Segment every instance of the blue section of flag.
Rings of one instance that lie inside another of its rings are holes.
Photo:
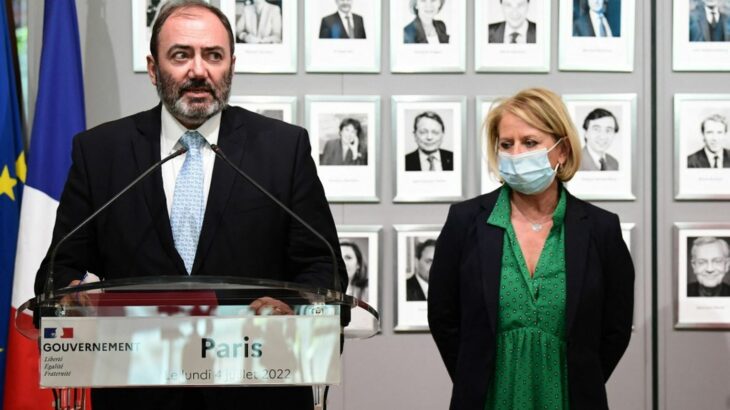
[[[56,328],[44,328],[44,339],[49,339],[56,338]]]
[[[24,160],[22,156],[23,148],[20,110],[14,63],[14,52],[10,38],[10,31],[15,27],[9,27],[8,12],[6,8],[7,2],[3,2],[0,6],[0,62],[0,90],[7,90],[0,92],[0,349],[0,404],[3,398],[8,329],[10,314],[16,248],[19,225],[20,205],[25,168]],[[17,176],[20,170],[21,177]]]
[[[71,163],[70,157],[72,138],[75,134],[85,129],[84,92],[76,9],[74,0],[54,0],[45,2],[44,9],[43,44],[41,58],[38,92],[32,129],[31,146],[28,161],[28,185],[45,193],[54,199],[59,200]]]

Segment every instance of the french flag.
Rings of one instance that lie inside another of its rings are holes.
[[[31,148],[28,154],[27,180],[23,191],[12,298],[11,318],[14,318],[19,306],[34,296],[33,285],[37,271],[50,243],[59,200],[71,162],[71,150],[72,136],[85,129],[85,116],[83,82],[76,9],[74,0],[46,0],[44,7],[43,40],[39,78],[38,92],[31,135]],[[48,409],[53,400],[51,391],[39,389],[39,353],[37,341],[25,338],[11,324],[9,335],[3,408],[9,410]],[[73,337],[73,329],[61,329],[60,337]],[[29,324],[32,317],[25,315],[19,319]]]

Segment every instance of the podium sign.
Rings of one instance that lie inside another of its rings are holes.
[[[41,387],[72,387],[189,386],[235,385],[335,385],[340,383],[340,314],[325,314],[317,316],[246,316],[230,317],[194,316],[140,317],[43,317],[41,323],[40,345],[41,355],[40,367]]]

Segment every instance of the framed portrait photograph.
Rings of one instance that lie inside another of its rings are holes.
[[[730,199],[730,140],[728,136],[728,122],[730,118],[730,94],[675,94],[674,105],[675,173],[675,199]]]
[[[730,268],[730,224],[724,223],[717,224],[703,223],[675,223],[677,266],[677,319],[676,328],[730,328],[730,276],[728,272]]]
[[[323,184],[329,202],[379,202],[377,180],[378,172],[380,128],[380,96],[305,96],[305,120],[319,177]]]
[[[304,3],[305,23],[305,68],[307,72],[358,72],[371,73],[380,71],[381,0],[309,0]]]
[[[463,153],[465,144],[466,122],[466,98],[459,96],[392,96],[392,129],[395,177],[394,202],[450,202],[463,198]]]
[[[730,71],[730,0],[674,0],[673,9],[673,70],[678,71]]]
[[[352,296],[378,310],[380,305],[379,300],[380,287],[379,276],[380,268],[379,257],[380,251],[379,242],[381,226],[377,225],[338,225],[337,228],[341,252],[345,263],[349,280],[346,294]],[[345,335],[366,337],[373,335],[380,330],[380,322],[364,309],[358,308],[352,310],[352,315],[350,323],[345,329]]]
[[[162,6],[170,0],[130,0],[132,8],[133,71],[138,72],[147,72],[147,66],[146,58],[150,53],[150,43],[152,28]],[[209,4],[211,0],[204,0]]]
[[[489,163],[487,155],[487,150],[491,148],[486,145],[487,137],[487,131],[485,122],[490,110],[499,97],[495,96],[476,96],[476,106],[475,115],[476,121],[475,128],[479,137],[477,155],[477,162],[479,165],[479,180],[480,194],[488,193],[498,188],[502,185],[498,175],[496,175],[490,171]],[[491,147],[492,150],[496,150],[496,147]]]
[[[559,69],[577,71],[602,71],[631,72],[634,68],[635,19],[636,0],[565,0],[560,2],[559,21]]]
[[[390,51],[391,71],[401,73],[424,72],[464,72],[466,65],[466,2],[459,0],[391,0],[390,5]]]
[[[229,100],[229,105],[238,106],[265,116],[283,121],[292,124],[296,124],[297,114],[297,97],[291,96],[231,96]]]
[[[562,96],[578,133],[581,145],[581,162],[578,172],[567,184],[568,190],[579,198],[589,200],[632,200],[637,199],[633,193],[635,160],[635,150],[637,134],[636,115],[637,94],[575,94]]]
[[[396,301],[394,305],[396,310],[396,321],[394,330],[399,332],[420,331],[428,331],[427,312],[427,300],[430,268],[432,263],[437,238],[442,228],[440,225],[394,225],[396,232],[396,253],[397,257],[396,272]]]
[[[236,57],[235,72],[264,73],[295,73],[297,69],[297,0],[220,0],[220,9],[227,17],[231,23],[235,39]]]
[[[551,19],[552,0],[537,1],[521,0],[476,0],[475,5],[474,21],[475,71],[480,72],[550,72]]]

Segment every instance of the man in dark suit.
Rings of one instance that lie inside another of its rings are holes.
[[[583,125],[585,146],[582,150],[581,161],[579,169],[583,171],[615,171],[619,169],[619,164],[616,158],[611,155],[607,152],[610,147],[617,136],[619,131],[619,124],[612,112],[602,108],[596,108],[589,113],[584,120]]]
[[[690,253],[693,272],[697,280],[688,284],[687,297],[730,297],[730,286],[723,281],[725,277],[730,269],[730,248],[724,239],[713,237],[698,237],[693,242]]]
[[[699,5],[692,10],[689,15],[689,42],[709,42],[722,41],[720,42],[730,41],[730,21],[727,15],[719,10],[719,0],[705,0],[703,4]]]
[[[500,0],[505,21],[489,24],[488,29],[488,43],[536,43],[536,24],[528,20],[527,17],[529,6],[529,0]]]
[[[430,111],[426,111],[416,116],[414,120],[414,136],[418,148],[405,156],[405,171],[453,171],[453,152],[443,149],[439,149],[442,143],[445,130],[445,126],[443,121],[437,113]]]
[[[428,293],[429,275],[435,249],[436,239],[428,239],[416,244],[414,252],[415,257],[414,264],[414,274],[406,280],[406,301],[426,301]]]
[[[88,270],[104,280],[165,275],[203,275],[257,277],[345,291],[347,279],[331,214],[314,166],[306,130],[235,107],[226,107],[235,63],[233,34],[227,18],[219,10],[200,0],[171,3],[162,9],[154,25],[147,62],[150,79],[157,88],[162,103],[153,109],[95,127],[74,137],[71,168],[59,205],[51,246],[154,163],[181,147],[189,148],[186,154],[170,161],[123,196],[94,221],[62,245],[56,257],[55,287],[78,285]],[[312,389],[296,387],[289,388],[171,389],[166,388],[92,389],[94,409],[227,409],[234,403],[266,403],[267,408],[312,409]],[[332,262],[327,247],[214,155],[210,145],[217,144],[230,159],[322,234],[335,250],[337,260]],[[262,296],[250,305],[257,314],[266,309],[274,314],[291,314],[292,308],[280,300]],[[48,255],[36,276],[35,293],[42,293],[48,269]],[[333,262],[340,266],[340,276],[333,286]]]
[[[579,9],[574,13],[573,26],[573,37],[620,37],[620,8],[620,1],[615,4],[619,5],[616,7],[617,11],[611,19],[607,18],[607,12],[609,0],[587,0],[587,7],[579,2],[574,2],[574,6]]]
[[[338,11],[321,19],[319,38],[322,39],[366,39],[366,34],[362,17],[351,12],[352,0],[334,0],[337,5]]]
[[[727,131],[728,129],[726,117],[718,114],[714,114],[702,120],[701,127],[701,132],[703,137],[704,147],[696,152],[687,157],[687,168],[730,168],[730,150],[723,148],[722,144],[727,138]]]
[[[326,142],[322,153],[320,156],[320,165],[367,165],[367,150],[366,145],[362,139],[362,127],[359,121],[353,118],[345,118],[340,122],[339,129],[339,138],[332,139]]]

